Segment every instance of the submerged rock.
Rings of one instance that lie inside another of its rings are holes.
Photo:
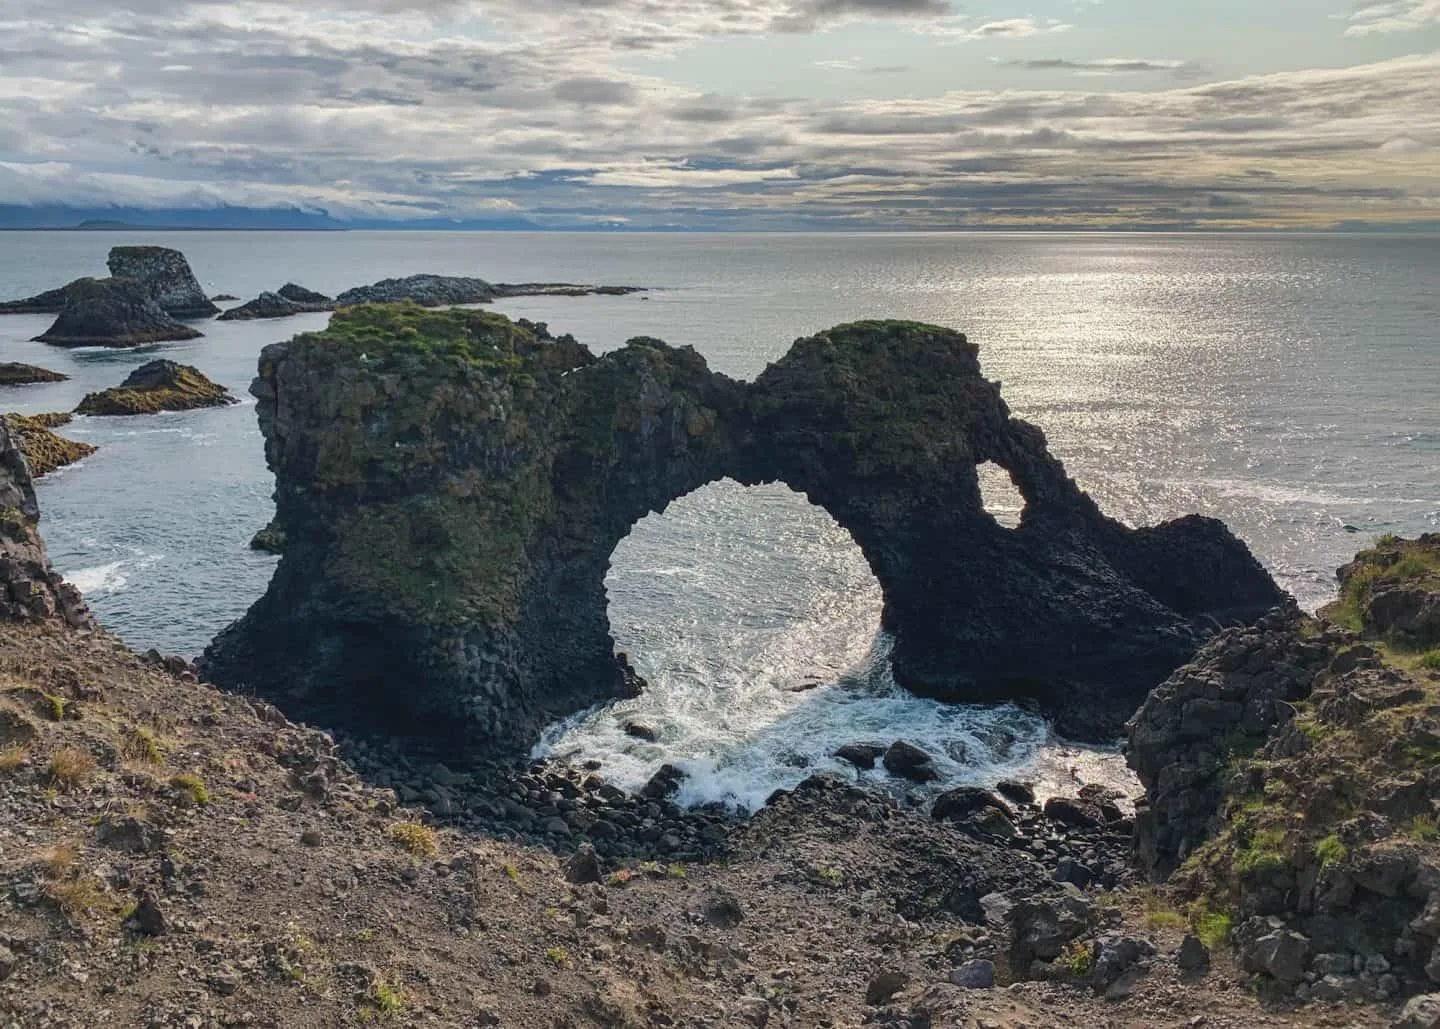
[[[51,565],[38,532],[39,512],[30,471],[6,419],[0,417],[0,619],[22,621],[52,621],[78,627],[92,626],[93,621],[78,591],[64,581]]]
[[[799,341],[751,385],[711,372],[697,353],[643,337],[598,358],[573,339],[487,313],[372,305],[338,311],[327,330],[266,348],[254,387],[286,550],[267,594],[207,651],[207,672],[224,685],[249,687],[339,720],[370,717],[394,729],[452,733],[455,746],[525,751],[544,724],[598,702],[634,694],[639,683],[609,636],[604,578],[614,548],[639,518],[712,481],[785,482],[830,512],[860,544],[883,589],[897,680],[917,693],[950,701],[1036,700],[1073,734],[1101,738],[1116,733],[1147,690],[1182,662],[1223,622],[1254,618],[1281,596],[1271,579],[1222,524],[1195,517],[1135,531],[1106,518],[1047,451],[1041,431],[1010,416],[996,385],[981,376],[977,348],[956,331],[906,322],[857,322]],[[1018,528],[1002,528],[984,510],[976,468],[991,459],[1009,471],[1028,505]],[[404,294],[409,287],[391,282],[380,294]]]
[[[69,376],[36,366],[22,363],[8,362],[0,364],[0,385],[17,385],[58,382],[68,380]]]
[[[164,359],[149,362],[133,371],[120,386],[87,395],[76,408],[77,413],[88,415],[133,415],[230,405],[239,402],[228,391],[208,379],[196,368]]]
[[[884,768],[892,774],[919,783],[935,781],[940,778],[938,771],[934,768],[933,759],[928,753],[910,743],[896,740],[885,752],[883,759]]]
[[[116,246],[109,253],[107,264],[112,276],[129,279],[140,283],[167,314],[179,318],[202,318],[217,314],[219,309],[205,294],[183,254],[177,250],[156,246]]]
[[[89,346],[130,347],[156,342],[195,339],[203,334],[178,321],[162,308],[144,285],[132,279],[115,277],[106,279],[81,279],[66,288],[66,302],[54,324],[34,340],[60,346]]]
[[[97,448],[93,445],[64,438],[54,433],[52,429],[66,424],[72,419],[68,413],[54,413],[32,416],[21,415],[12,412],[3,417],[9,424],[12,437],[26,458],[33,478],[39,478],[62,467],[75,463],[96,452]]]

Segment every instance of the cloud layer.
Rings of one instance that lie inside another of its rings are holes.
[[[275,4],[131,0],[121,12],[108,0],[11,0],[0,20],[0,203],[180,207],[297,205],[345,216],[408,218],[522,213],[542,224],[618,223],[704,227],[951,227],[969,225],[1322,225],[1342,221],[1415,221],[1440,218],[1440,54],[1424,54],[1350,68],[1279,73],[1195,86],[1196,66],[1171,59],[1015,57],[999,61],[1023,74],[1133,80],[1151,74],[1159,89],[1114,91],[1080,89],[956,90],[929,97],[836,102],[701,92],[634,69],[633,55],[676,56],[706,37],[813,32],[857,21],[879,21],[956,49],[1007,39],[1051,48],[1071,35],[1059,21],[967,19],[942,0],[704,0],[681,7],[652,0],[563,0],[538,11],[512,0],[478,6],[461,0],[358,0],[293,7]],[[1401,0],[1358,10],[1340,33],[1394,33],[1393,24],[1435,17],[1439,0]],[[888,81],[907,67],[836,58],[812,73]]]

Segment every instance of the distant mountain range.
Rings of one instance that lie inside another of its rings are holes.
[[[282,230],[341,231],[349,229],[497,230],[537,230],[543,227],[523,217],[455,219],[429,218],[406,220],[380,219],[337,219],[325,212],[313,212],[295,208],[262,208],[223,207],[204,209],[149,209],[132,207],[83,208],[64,206],[25,206],[0,204],[0,230],[45,229],[80,231],[149,230]]]
[[[522,216],[458,219],[433,217],[397,220],[376,218],[337,218],[324,211],[309,211],[294,207],[278,208],[219,207],[215,208],[174,208],[30,206],[0,204],[0,230],[127,231],[259,230],[284,231],[409,230],[446,231],[567,231],[610,232],[627,230],[653,232],[744,231],[743,225],[628,225],[622,222],[539,223]],[[1257,231],[1224,229],[1191,223],[1077,226],[1058,224],[1052,226],[954,225],[956,231],[1101,231],[1176,232]],[[1411,233],[1440,233],[1440,219],[1392,223],[1344,222],[1322,229],[1292,231]],[[786,226],[765,226],[772,231],[855,231],[855,225],[832,226],[810,220]],[[905,226],[875,225],[876,231],[903,231]]]

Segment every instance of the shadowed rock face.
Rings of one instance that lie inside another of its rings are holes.
[[[642,338],[598,359],[573,340],[491,314],[371,307],[337,313],[330,330],[266,348],[254,387],[268,461],[277,478],[275,531],[286,543],[268,594],[207,651],[207,672],[219,682],[256,688],[332,721],[369,719],[398,731],[453,736],[454,749],[523,751],[548,721],[603,700],[632,694],[639,685],[609,635],[603,579],[614,547],[639,518],[722,476],[748,483],[783,481],[823,507],[854,535],[884,590],[898,680],[916,691],[956,701],[1035,697],[1084,736],[1113,735],[1147,689],[1190,656],[1218,619],[1252,618],[1279,599],[1279,590],[1219,522],[1194,518],[1135,532],[1105,518],[1048,453],[1040,430],[1012,418],[963,335],[936,327],[894,322],[858,323],[805,339],[748,386],[710,371],[698,353]],[[975,466],[988,459],[1006,467],[1029,504],[1018,529],[1003,529],[983,509]]]
[[[146,288],[165,312],[177,318],[202,318],[217,314],[220,309],[208,299],[181,251],[155,246],[126,246],[112,248],[106,264],[114,277],[136,280]]]
[[[163,310],[144,284],[129,278],[83,279],[66,286],[66,303],[53,325],[34,340],[60,346],[94,346],[129,347],[155,342],[193,339],[202,336],[200,332],[180,322]]]
[[[0,418],[0,619],[20,621],[53,621],[86,628],[94,623],[78,592],[62,580],[50,563],[38,531],[39,512],[29,468],[5,418]]]

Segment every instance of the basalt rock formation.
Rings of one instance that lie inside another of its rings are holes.
[[[143,285],[166,313],[178,318],[202,318],[217,314],[220,310],[205,294],[183,254],[177,250],[155,246],[123,246],[111,248],[107,264],[112,276],[134,280]]]
[[[333,305],[330,301],[310,303],[296,302],[277,292],[263,292],[256,298],[237,307],[226,310],[218,316],[218,321],[252,320],[282,318],[304,313],[322,312],[332,309]]]
[[[67,375],[36,366],[22,363],[8,362],[0,364],[0,385],[17,385],[58,382],[68,380]]]
[[[155,342],[185,340],[201,337],[202,333],[177,320],[163,309],[145,285],[133,279],[115,277],[106,279],[81,279],[66,287],[66,303],[54,324],[34,340],[60,346],[90,346],[131,347]]]
[[[38,532],[39,512],[29,467],[6,419],[0,417],[0,620],[33,622],[50,621],[77,627],[89,627],[93,621],[77,590],[63,581],[51,565]]]
[[[51,314],[59,313],[65,306],[67,292],[69,285],[46,291],[40,294],[26,298],[0,302],[0,314],[32,314],[36,313]]]
[[[76,409],[76,413],[88,415],[134,415],[231,405],[238,402],[229,392],[203,375],[198,369],[161,358],[147,363],[132,371],[120,386],[86,395]]]
[[[294,303],[301,304],[316,305],[317,309],[334,304],[332,298],[294,283],[288,282],[275,292],[280,296]]]
[[[722,476],[752,484],[779,480],[807,494],[853,533],[884,590],[897,679],[918,692],[959,701],[1036,697],[1080,733],[1114,734],[1146,690],[1194,652],[1219,620],[1251,619],[1279,600],[1279,590],[1220,523],[1196,517],[1135,531],[1105,518],[1048,453],[1041,431],[1010,416],[996,385],[982,378],[975,346],[951,330],[903,322],[857,323],[805,339],[749,386],[712,372],[696,352],[641,338],[598,359],[570,337],[552,338],[543,327],[474,311],[431,312],[411,305],[343,309],[326,330],[265,348],[254,387],[269,465],[277,477],[275,532],[285,540],[283,557],[267,594],[207,651],[207,672],[221,683],[254,688],[335,721],[371,717],[395,731],[453,735],[457,747],[523,751],[547,721],[639,688],[609,634],[603,581],[613,548],[639,518]],[[975,466],[990,459],[1007,468],[1029,504],[1018,529],[1004,529],[983,510]]]
[[[1383,642],[1384,629],[1355,607],[1354,568],[1402,569],[1411,560],[1407,589],[1440,595],[1440,579],[1418,558],[1393,557],[1427,549],[1422,540],[1388,539],[1340,571],[1346,590],[1328,613],[1358,629],[1303,615],[1293,607],[1277,609],[1253,626],[1223,632],[1148,696],[1128,727],[1127,758],[1147,790],[1136,811],[1135,845],[1141,868],[1229,933],[1243,965],[1270,990],[1293,991],[1297,999],[1387,999],[1440,984],[1440,695],[1440,649],[1425,651]]]
[[[341,293],[333,302],[333,306],[350,306],[366,303],[412,302],[427,307],[488,303],[498,298],[541,295],[576,296],[603,295],[625,295],[645,291],[645,287],[592,285],[568,283],[493,283],[477,278],[421,274],[399,279],[387,279],[368,286],[358,287]],[[289,295],[287,299],[300,300],[297,296]]]
[[[68,424],[73,418],[69,413],[53,412],[30,416],[12,413],[3,416],[9,425],[14,441],[26,458],[32,477],[37,479],[58,469],[79,461],[96,452],[98,448],[93,445],[61,437],[51,430]]]

